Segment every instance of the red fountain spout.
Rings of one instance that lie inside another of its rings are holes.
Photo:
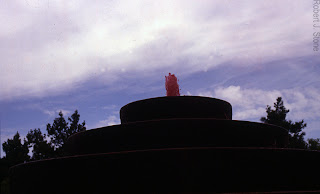
[[[180,96],[179,87],[177,77],[173,74],[169,73],[169,75],[167,76],[165,76],[166,81],[165,82],[166,92],[167,90],[166,96]]]

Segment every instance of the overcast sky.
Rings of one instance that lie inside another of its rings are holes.
[[[119,123],[119,110],[123,105],[136,100],[165,95],[164,77],[170,72],[178,77],[182,95],[197,95],[218,98],[228,101],[233,105],[233,118],[240,120],[259,121],[260,116],[266,116],[265,109],[267,105],[272,105],[278,96],[282,96],[286,107],[290,109],[289,118],[294,121],[305,120],[308,125],[306,129],[307,137],[320,138],[320,51],[314,51],[314,33],[320,32],[320,28],[315,28],[314,14],[316,1],[287,0],[251,0],[213,1],[209,0],[191,1],[90,1],[70,0],[66,1],[38,0],[5,0],[0,2],[0,95],[1,143],[14,135],[18,131],[23,137],[30,129],[39,128],[46,133],[46,123],[52,123],[60,110],[68,117],[78,108],[82,120],[86,121],[88,129]]]

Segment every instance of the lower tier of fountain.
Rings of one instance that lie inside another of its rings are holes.
[[[299,191],[304,193],[320,191],[320,182],[315,178],[320,172],[319,162],[320,158],[320,153],[315,151],[272,148],[260,148],[200,147],[198,148],[185,148],[141,150],[103,154],[93,154],[60,158],[31,162],[24,164],[18,165],[11,169],[11,180],[13,193],[31,193],[36,194],[41,193],[58,193],[63,194],[68,193],[108,193],[175,192],[224,192],[228,193],[237,192],[270,192],[293,193]]]
[[[171,119],[144,121],[111,126],[90,130],[78,133],[70,137],[67,144],[68,152],[72,155],[126,151],[134,150],[155,149],[189,147],[265,147],[282,148],[288,146],[288,132],[283,128],[277,126],[245,121],[210,119],[189,119]]]

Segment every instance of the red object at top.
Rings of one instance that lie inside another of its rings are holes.
[[[166,81],[165,82],[166,92],[167,90],[166,96],[180,96],[178,81],[177,77],[173,74],[169,73],[169,75],[167,76],[165,76]]]

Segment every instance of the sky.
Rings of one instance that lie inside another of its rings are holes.
[[[120,124],[119,111],[122,106],[133,101],[154,97],[165,96],[165,77],[170,72],[178,77],[182,95],[204,96],[224,99],[233,105],[233,119],[259,122],[260,117],[266,116],[265,107],[274,103],[279,95],[283,98],[285,107],[289,109],[288,118],[295,122],[304,119],[308,126],[304,129],[307,138],[320,138],[320,50],[319,46],[320,36],[319,8],[320,2],[315,0],[228,0],[213,1],[209,0],[153,1],[118,1],[44,0],[5,0],[0,2],[0,102],[1,144],[18,131],[23,138],[30,129],[40,128],[46,134],[46,123],[52,123],[61,110],[66,118],[78,110],[88,129],[111,125]]]

